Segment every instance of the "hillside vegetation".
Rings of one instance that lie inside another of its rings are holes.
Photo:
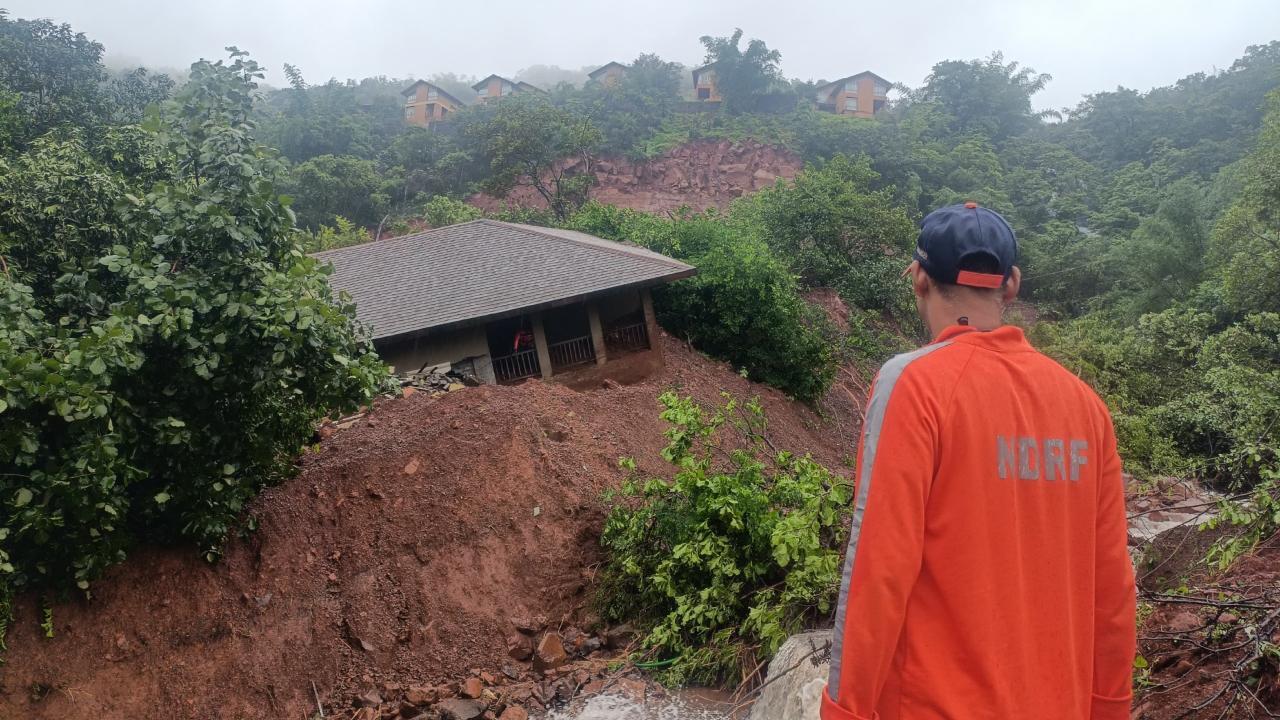
[[[1192,476],[1250,499],[1222,515],[1237,528],[1210,551],[1223,566],[1276,532],[1280,514],[1280,42],[1250,48],[1229,68],[1156,89],[1100,91],[1060,114],[1034,111],[1033,98],[1052,78],[1001,57],[938,61],[920,88],[897,88],[895,101],[873,120],[823,114],[809,105],[816,82],[785,79],[779,52],[740,34],[703,38],[708,61],[717,61],[726,101],[712,112],[687,112],[679,65],[641,54],[618,85],[561,85],[459,110],[452,122],[431,130],[405,126],[400,91],[408,82],[383,78],[309,85],[300,69],[288,66],[289,88],[261,88],[262,69],[237,49],[225,60],[196,62],[183,86],[142,69],[110,76],[101,65],[102,46],[66,26],[0,17],[0,535],[0,617],[14,591],[81,592],[139,541],[189,542],[213,559],[226,535],[246,525],[243,508],[259,489],[288,475],[317,418],[366,402],[384,386],[385,375],[349,302],[328,290],[325,270],[304,253],[480,215],[463,200],[479,190],[501,198],[518,185],[533,185],[544,208],[508,207],[499,217],[567,227],[638,244],[695,263],[700,274],[656,293],[660,322],[674,336],[803,402],[816,403],[843,365],[870,367],[922,339],[901,270],[909,260],[917,220],[936,206],[973,199],[1006,215],[1021,238],[1025,296],[1038,312],[1032,338],[1098,389],[1113,410],[1127,468],[1138,476]],[[592,164],[604,154],[646,158],[695,139],[750,139],[781,145],[805,159],[805,171],[719,211],[646,214],[592,202]],[[843,329],[803,298],[820,287],[837,291],[851,310]],[[765,603],[760,638],[775,643],[778,623],[802,615]],[[610,540],[639,555],[647,548],[616,525]],[[680,652],[707,638],[670,629],[671,647]],[[703,658],[712,675],[729,666],[723,658]],[[809,547],[803,556],[830,565],[830,554]]]

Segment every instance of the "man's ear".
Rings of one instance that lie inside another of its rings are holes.
[[[932,281],[928,274],[917,262],[912,264],[909,270],[911,276],[914,295],[920,298],[926,297],[933,292]]]
[[[1002,291],[1002,301],[1007,304],[1016,299],[1020,289],[1021,275],[1020,268],[1014,265],[1008,280],[1004,285]]]

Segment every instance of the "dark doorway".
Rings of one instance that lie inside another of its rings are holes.
[[[501,383],[508,383],[527,378],[541,375],[541,369],[536,348],[534,345],[532,319],[528,316],[519,316],[491,322],[486,328],[487,340],[496,379]]]

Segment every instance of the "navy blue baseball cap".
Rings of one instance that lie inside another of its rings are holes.
[[[940,208],[930,213],[923,221],[913,257],[931,278],[939,282],[985,288],[999,288],[1008,279],[1017,260],[1018,246],[1014,231],[1001,215],[974,202],[968,202]],[[964,260],[977,255],[987,255],[994,261],[996,273],[975,272],[961,269]]]

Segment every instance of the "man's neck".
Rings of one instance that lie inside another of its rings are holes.
[[[1003,306],[991,303],[971,304],[947,303],[938,305],[926,320],[931,336],[935,337],[948,327],[955,325],[965,325],[981,331],[993,330],[1003,325]]]

